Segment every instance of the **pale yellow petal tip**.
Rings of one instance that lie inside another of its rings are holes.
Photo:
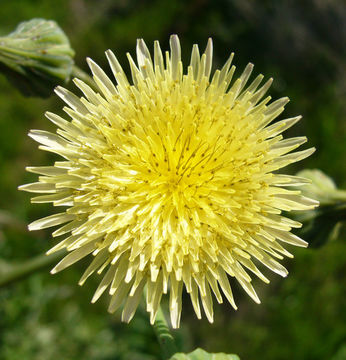
[[[309,245],[309,243],[305,241],[303,242],[306,244],[302,244],[301,247],[307,248]]]
[[[208,322],[211,324],[215,323],[214,322],[214,317],[212,316],[213,317],[208,318],[210,317],[207,317]]]
[[[247,291],[247,289],[244,290],[246,290],[248,294],[252,299],[255,303],[260,304],[261,302],[258,296],[254,290],[252,288],[252,292]]]
[[[59,97],[62,93],[63,95],[66,91],[66,89],[60,85],[56,86],[54,89],[54,91]]]
[[[96,303],[100,296],[95,294],[91,300],[92,305],[93,304]],[[114,313],[109,309],[111,308],[108,308],[108,312],[110,313]]]
[[[314,209],[320,206],[320,201],[313,199],[308,199],[312,201],[310,202],[313,202],[312,206]]]
[[[90,57],[86,57],[86,61],[89,66],[90,67],[91,67],[96,64]]]
[[[35,167],[30,166],[26,166],[25,169],[27,171],[33,173],[35,173]],[[20,186],[18,188],[20,191],[20,188],[24,185]]]
[[[72,82],[78,87],[78,85],[82,84],[86,84],[80,79],[75,77],[76,78],[72,78]]]
[[[106,57],[110,65],[114,60],[116,63],[117,66],[118,64],[118,63],[116,59],[116,57],[114,53],[111,49],[107,49],[105,52]]]
[[[130,317],[128,317],[123,314],[121,317],[121,321],[128,324],[132,320],[132,316]]]
[[[35,224],[37,223],[35,222],[32,223],[28,225],[28,230],[31,231],[40,230],[41,228]]]
[[[109,294],[110,296],[111,294],[111,296],[115,294],[116,290],[117,289],[110,289]]]

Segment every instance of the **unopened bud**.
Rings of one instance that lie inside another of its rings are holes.
[[[70,45],[69,40],[63,31],[55,22],[42,19],[32,19],[32,20],[20,23],[17,27],[15,31],[4,37],[0,37],[0,71],[4,73],[11,82],[26,96],[35,96],[46,97],[51,95],[53,87],[59,84],[63,84],[69,81],[72,70],[74,52]]]
[[[332,178],[331,178],[321,171],[317,169],[309,170],[300,171],[297,175],[311,180],[311,184],[302,186],[300,190],[301,190],[304,196],[312,198],[320,202],[320,206],[331,205],[335,204],[339,202],[346,201],[346,191],[338,189]]]
[[[310,247],[318,247],[324,244],[328,241],[333,240],[338,238],[341,225],[345,223],[346,219],[346,191],[338,189],[331,178],[318,169],[313,170],[304,170],[298,173],[297,176],[311,179],[311,184],[305,185],[300,188],[303,195],[314,199],[320,201],[320,206],[316,209],[294,214],[295,219],[305,224],[304,225],[301,232],[301,236],[310,243]]]

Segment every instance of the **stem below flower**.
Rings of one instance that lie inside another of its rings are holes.
[[[178,352],[173,336],[171,334],[163,312],[160,306],[159,307],[153,327],[162,351],[163,359],[164,360],[170,359],[174,354]]]
[[[55,263],[59,260],[64,256],[66,252],[64,249],[60,251],[55,253],[47,256],[48,255],[43,254],[36,257],[34,259],[23,262],[24,263],[14,265],[10,264],[7,265],[7,269],[0,275],[0,288],[15,282],[49,266]]]

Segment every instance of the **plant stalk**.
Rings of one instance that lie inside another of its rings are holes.
[[[160,306],[159,307],[153,327],[162,351],[163,360],[167,360],[171,358],[175,354],[178,352],[174,339],[170,331],[163,312]]]
[[[8,264],[6,270],[0,273],[0,287],[4,287],[29,276],[34,273],[43,269],[57,262],[66,254],[66,250],[62,250],[53,254],[49,255],[42,254],[30,260],[24,261],[23,263],[12,265],[14,264]]]

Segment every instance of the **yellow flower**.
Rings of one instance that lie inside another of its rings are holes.
[[[274,173],[277,169],[310,156],[314,148],[288,154],[307,140],[304,136],[283,140],[281,133],[299,120],[300,116],[271,123],[283,111],[288,97],[271,102],[269,96],[261,100],[271,84],[271,78],[259,88],[263,76],[259,75],[247,86],[254,65],[249,64],[238,78],[232,82],[235,67],[231,65],[233,53],[222,68],[210,76],[212,65],[212,40],[208,41],[205,52],[200,56],[197,44],[193,46],[190,64],[184,75],[179,39],[174,34],[169,41],[171,50],[163,55],[158,42],[154,42],[154,60],[142,39],[137,42],[137,65],[128,54],[133,84],[129,81],[113,53],[108,50],[106,54],[117,85],[92,60],[88,62],[99,90],[98,94],[77,78],[73,81],[86,97],[78,97],[62,87],[57,87],[56,92],[68,105],[64,109],[70,121],[50,112],[46,117],[59,127],[57,134],[33,129],[29,135],[41,144],[41,149],[61,155],[65,159],[47,167],[29,167],[28,171],[40,174],[39,182],[21,186],[22,190],[47,194],[32,198],[33,203],[51,202],[56,206],[68,206],[67,210],[34,222],[29,227],[31,231],[67,223],[54,232],[53,236],[65,236],[49,253],[65,248],[70,252],[51,272],[56,273],[90,254],[94,258],[80,280],[81,285],[94,272],[105,273],[92,301],[96,301],[107,288],[111,297],[109,311],[113,312],[123,304],[122,319],[130,322],[139,303],[143,289],[146,284],[146,305],[153,323],[163,294],[170,293],[170,318],[174,328],[179,327],[182,305],[182,293],[184,285],[191,298],[197,317],[201,317],[199,297],[209,322],[213,321],[212,291],[220,304],[222,300],[221,291],[236,310],[228,276],[234,277],[256,302],[260,302],[251,284],[251,278],[246,270],[250,270],[265,282],[270,282],[255,265],[257,261],[284,277],[288,271],[274,259],[292,255],[281,246],[282,242],[304,247],[308,244],[289,231],[301,224],[281,215],[282,211],[312,209],[317,203],[300,195],[300,191],[286,190],[286,186],[299,186],[307,181],[302,178]]]

